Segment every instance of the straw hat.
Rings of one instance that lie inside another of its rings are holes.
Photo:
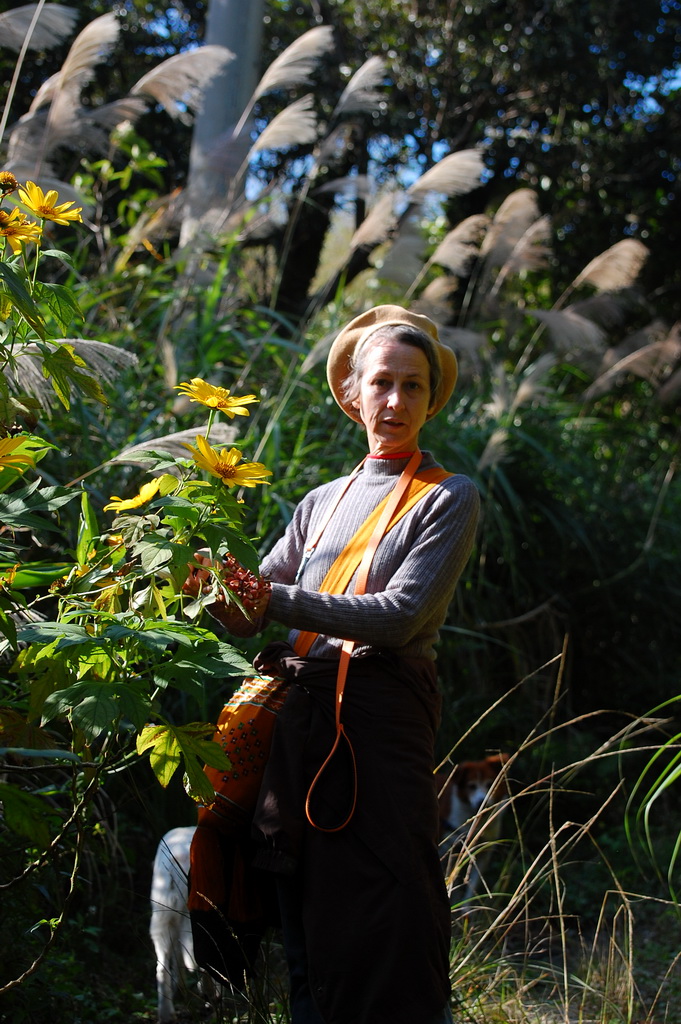
[[[428,419],[436,415],[444,406],[454,390],[458,373],[457,359],[453,351],[439,341],[438,330],[434,322],[426,316],[409,311],[398,305],[380,305],[372,308],[351,320],[339,333],[332,344],[327,361],[327,377],[334,399],[348,416],[357,422],[361,422],[359,413],[346,398],[343,391],[343,383],[351,373],[350,361],[359,344],[379,329],[388,326],[407,325],[416,328],[433,340],[433,347],[440,364],[442,379],[438,396]]]

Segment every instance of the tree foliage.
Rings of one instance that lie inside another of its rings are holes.
[[[343,56],[351,64],[359,38],[368,52],[367,41],[380,37],[379,46],[370,50],[386,58],[393,85],[387,122],[375,126],[385,137],[383,157],[415,159],[426,167],[445,152],[481,143],[494,176],[485,192],[471,197],[469,213],[484,208],[514,188],[525,185],[540,192],[543,212],[551,214],[566,244],[564,262],[566,280],[577,272],[581,253],[601,251],[624,235],[641,239],[652,246],[651,279],[670,277],[664,254],[678,247],[680,226],[678,210],[679,149],[674,140],[679,133],[678,68],[681,56],[681,6],[673,0],[641,6],[604,2],[585,5],[569,0],[542,6],[477,0],[454,7],[444,0],[414,5],[385,4],[372,0],[361,5],[321,4],[322,15],[338,26]]]
[[[602,251],[624,236],[639,239],[652,250],[643,280],[655,283],[659,300],[671,312],[678,281],[677,261],[667,258],[679,249],[678,182],[678,83],[680,6],[677,0],[660,0],[646,6],[600,2],[586,6],[570,0],[541,7],[482,1],[452,7],[444,0],[408,5],[372,0],[357,6],[325,0],[311,10],[282,0],[271,0],[267,9],[263,69],[307,29],[323,24],[334,26],[336,49],[319,66],[313,87],[321,135],[334,150],[317,169],[316,189],[296,211],[296,228],[285,237],[291,262],[282,269],[285,287],[274,296],[289,313],[301,314],[338,196],[320,187],[332,180],[370,172],[376,188],[392,174],[413,176],[452,151],[479,145],[491,174],[484,189],[454,204],[452,220],[496,206],[515,188],[528,186],[538,193],[542,212],[551,216],[562,245],[561,264],[565,282],[583,265],[583,254]],[[130,0],[113,8],[121,17],[122,34],[112,60],[98,67],[90,91],[92,103],[124,95],[145,70],[201,41],[206,7],[201,3],[162,8]],[[183,184],[188,168],[189,128],[158,109],[143,116],[138,129],[168,165],[167,188]],[[383,59],[383,84],[376,102],[356,111],[339,132],[332,115],[347,78],[370,57]],[[279,181],[283,203],[310,166],[300,159],[310,148],[298,145],[291,151],[265,153],[250,169],[266,194]],[[67,49],[64,45],[33,59],[25,69],[17,118],[48,72],[56,70]],[[254,110],[259,130],[270,121],[286,97],[276,94],[262,97]],[[285,233],[279,220],[258,231],[281,251]],[[368,196],[360,187],[352,200],[356,224],[362,221]],[[110,5],[93,3],[80,21],[110,10]]]

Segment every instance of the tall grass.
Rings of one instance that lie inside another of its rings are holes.
[[[620,727],[595,749],[585,742],[568,762],[554,758],[560,735],[579,733],[590,725],[582,718],[551,725],[557,715],[549,711],[546,722],[520,743],[506,766],[511,795],[504,809],[502,838],[497,841],[476,898],[464,903],[456,901],[462,882],[479,850],[474,841],[500,809],[494,803],[479,810],[455,857],[447,863],[448,883],[453,899],[454,940],[452,954],[454,1018],[483,1024],[493,1021],[552,1024],[678,1021],[679,971],[675,939],[679,911],[674,900],[629,853],[622,817],[629,789],[649,751],[656,751],[666,723],[661,719],[621,716]],[[673,844],[673,830],[660,840]],[[456,763],[456,748],[448,756]]]

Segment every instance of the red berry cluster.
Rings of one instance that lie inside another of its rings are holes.
[[[223,585],[235,594],[247,615],[254,618],[265,612],[271,592],[271,584],[261,576],[255,574],[241,565],[230,553],[223,557],[223,565],[220,571],[220,578]],[[189,575],[182,588],[184,592],[196,598],[200,593],[207,594],[212,590],[213,576],[209,567],[203,565],[197,566],[189,566]],[[226,613],[225,606],[227,602],[223,591],[218,591],[213,609],[221,605]],[[241,616],[241,610],[234,605],[230,605],[235,614]]]
[[[253,616],[259,614],[267,604],[271,590],[271,584],[261,576],[256,575],[241,565],[231,554],[226,554],[223,560],[223,568],[220,575],[223,584],[231,590],[238,597],[246,612]]]

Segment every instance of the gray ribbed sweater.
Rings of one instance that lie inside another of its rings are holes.
[[[294,583],[306,543],[348,479],[341,478],[311,491],[297,507],[285,533],[262,563],[261,570],[272,582],[272,594],[267,617],[291,628],[290,642],[294,643],[298,630],[310,630],[320,634],[309,655],[338,658],[342,638],[358,641],[353,657],[382,649],[409,657],[436,657],[433,649],[459,577],[472,549],[479,512],[479,494],[469,478],[458,474],[435,486],[383,539],[375,555],[364,595],[354,596],[354,579],[343,596],[317,592],[331,564],[374,508],[393,488],[408,459],[369,459],[345,493],[298,583]],[[425,451],[421,470],[438,465],[430,454]]]

